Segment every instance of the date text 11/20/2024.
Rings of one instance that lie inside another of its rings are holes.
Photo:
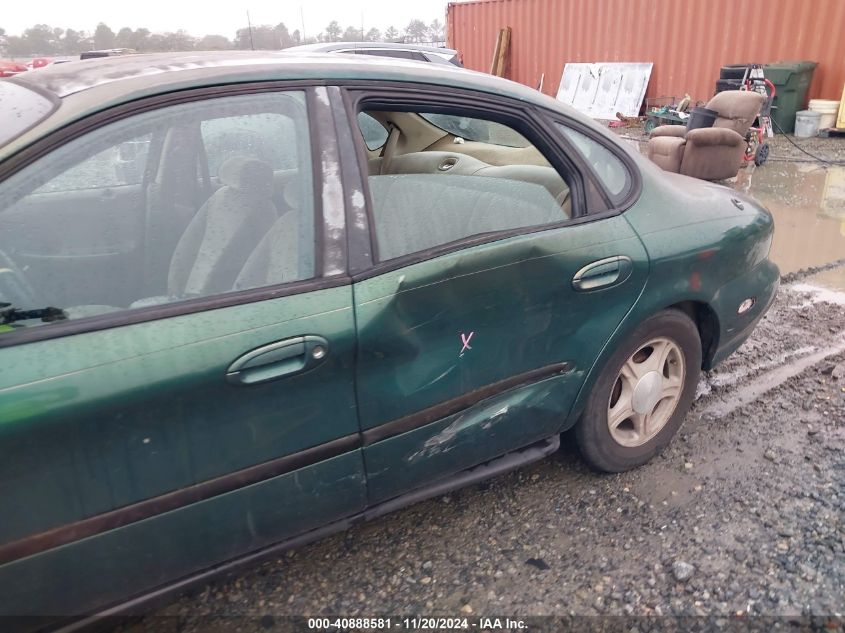
[[[519,619],[489,617],[483,617],[471,619],[464,617],[451,618],[447,617],[405,617],[401,618],[356,617],[352,618],[308,618],[308,629],[319,631],[376,631],[394,629],[419,630],[477,630],[482,631],[505,630],[522,630],[527,628],[526,623]]]

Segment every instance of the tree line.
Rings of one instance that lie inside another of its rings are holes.
[[[445,39],[445,27],[438,18],[428,24],[415,18],[401,31],[392,25],[383,32],[376,28],[364,29],[352,26],[344,28],[336,21],[332,21],[316,36],[305,37],[299,29],[290,31],[283,22],[276,25],[261,25],[237,29],[233,39],[217,34],[195,37],[183,30],[163,33],[153,33],[149,29],[124,27],[115,32],[105,23],[99,23],[92,33],[70,29],[54,28],[42,23],[24,30],[21,35],[9,35],[0,27],[0,57],[75,55],[87,50],[127,48],[142,52],[154,52],[239,49],[276,50],[307,43],[349,41],[377,41],[421,43],[428,42],[442,43]]]

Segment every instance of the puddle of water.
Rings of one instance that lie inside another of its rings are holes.
[[[845,258],[845,167],[836,165],[827,166],[812,162],[773,162],[760,167],[750,166],[741,170],[736,178],[726,184],[755,197],[771,211],[775,221],[775,232],[770,256],[784,274],[820,266]],[[845,270],[815,276],[813,284],[836,291],[845,291]],[[640,152],[645,152],[645,144],[641,145],[629,140]]]
[[[775,232],[771,255],[783,274],[825,264],[845,257],[845,168],[838,166],[823,167],[813,163],[768,163],[761,168],[752,168],[740,172],[733,186],[754,196],[769,208],[775,220]],[[822,277],[813,284],[840,289],[845,282],[845,273],[840,273],[844,280],[838,281],[835,274]]]
[[[835,292],[840,298],[834,302],[839,303],[843,301],[845,297],[845,266],[839,266],[839,267],[818,273],[806,278],[803,282],[807,285],[815,286],[825,288]]]

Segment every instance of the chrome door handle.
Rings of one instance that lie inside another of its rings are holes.
[[[613,256],[589,264],[581,268],[574,276],[572,280],[573,289],[580,292],[584,292],[607,288],[622,283],[630,277],[633,269],[633,262],[628,256]]]
[[[257,384],[302,373],[311,369],[325,360],[329,350],[328,341],[323,337],[312,335],[306,335],[286,339],[260,347],[244,354],[234,361],[227,370],[226,379],[230,384],[241,386]]]

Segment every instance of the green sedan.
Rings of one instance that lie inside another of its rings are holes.
[[[352,524],[544,457],[557,449],[566,430],[591,466],[614,473],[640,466],[666,447],[689,410],[700,375],[740,347],[775,297],[780,273],[769,259],[773,220],[760,203],[724,187],[663,172],[599,126],[549,97],[511,82],[455,68],[360,56],[228,52],[129,56],[68,63],[0,81],[0,536],[0,614],[68,618],[141,609],[149,601]]]

